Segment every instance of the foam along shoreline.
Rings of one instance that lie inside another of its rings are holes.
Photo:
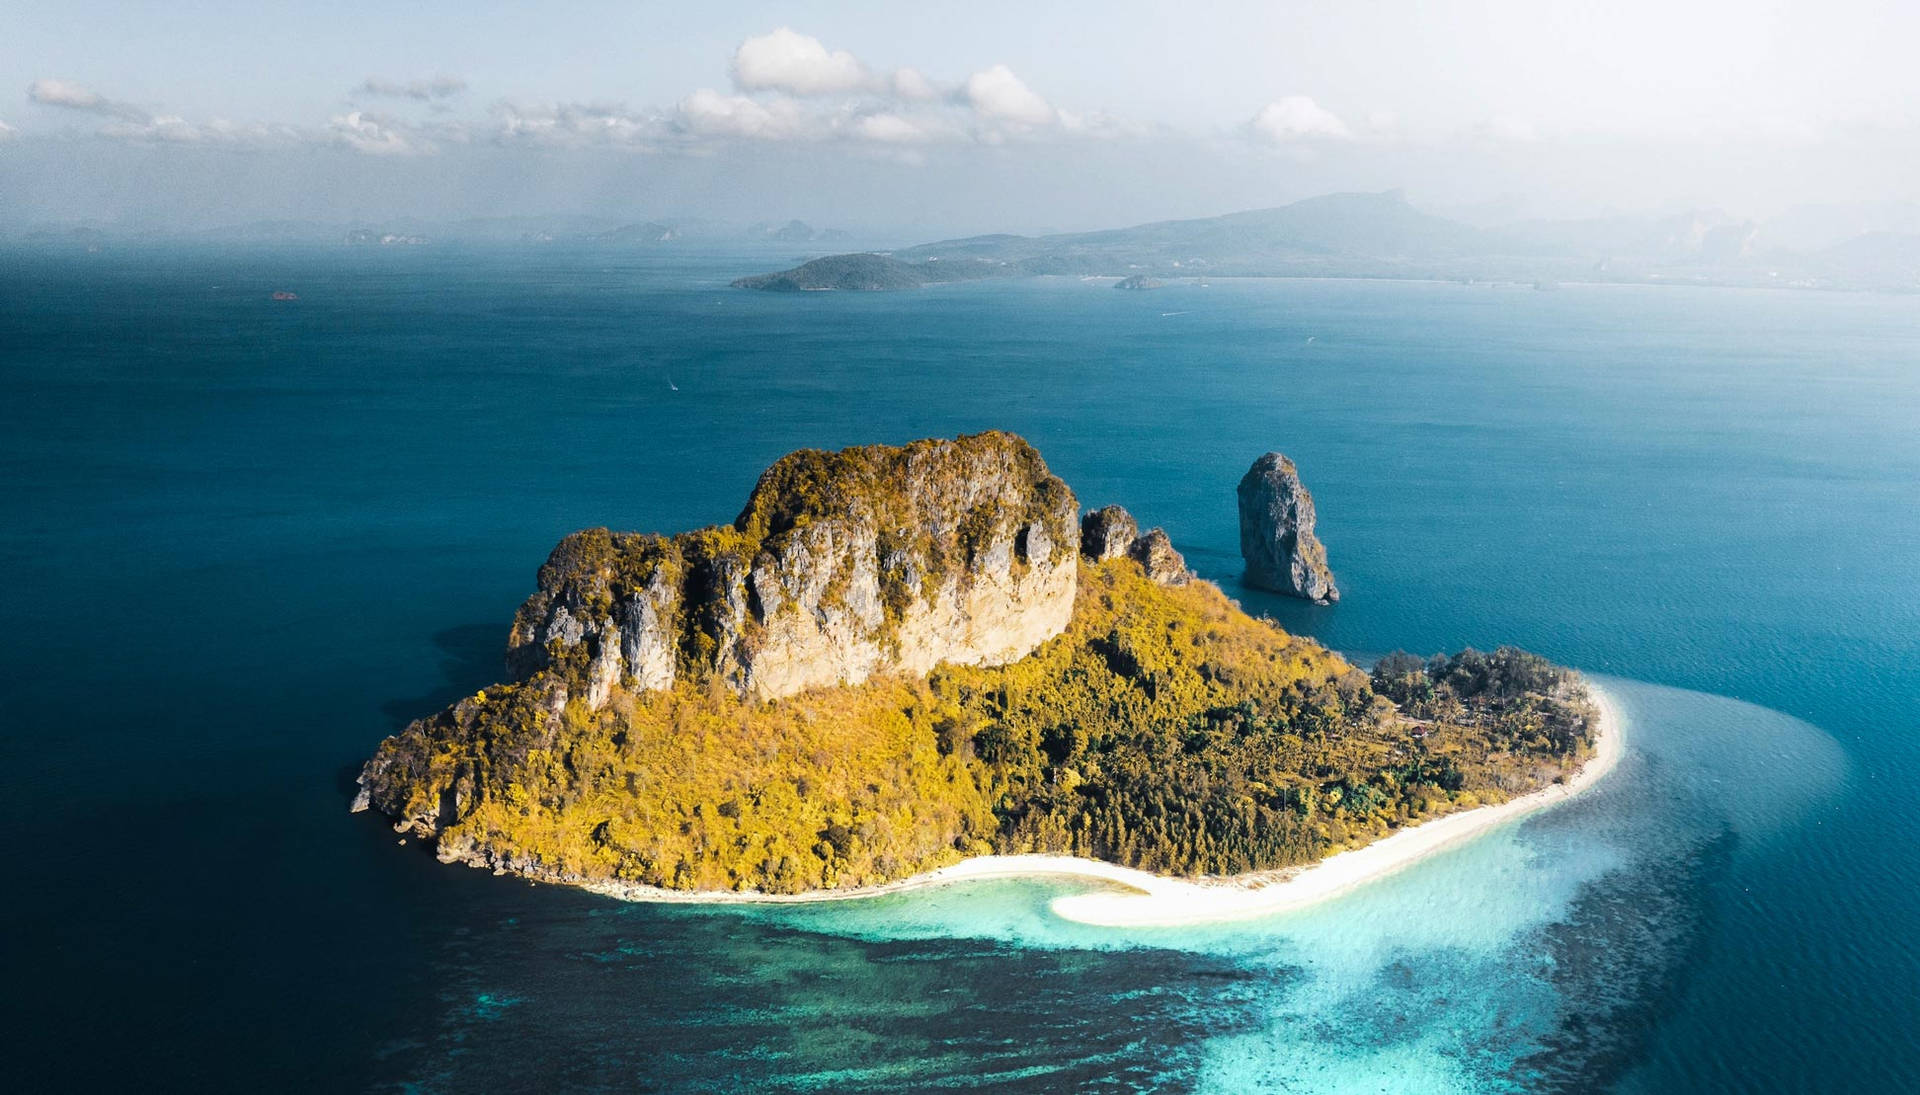
[[[590,882],[585,889],[626,900],[697,904],[783,904],[868,898],[963,882],[1015,878],[1079,878],[1112,884],[1112,888],[1058,897],[1049,906],[1060,917],[1092,926],[1131,928],[1172,926],[1260,917],[1302,908],[1349,892],[1471,838],[1567,800],[1594,785],[1616,766],[1624,752],[1625,718],[1614,699],[1589,679],[1586,683],[1600,712],[1593,757],[1567,780],[1503,803],[1452,813],[1305,866],[1231,877],[1192,879],[1172,878],[1083,857],[1037,854],[980,856],[953,865],[879,886],[789,895],[679,891],[617,882]]]

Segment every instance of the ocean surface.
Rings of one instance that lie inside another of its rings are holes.
[[[1920,1083],[1920,297],[1650,287],[1561,289],[1334,281],[1223,281],[1131,294],[1069,279],[959,285],[891,295],[762,295],[724,287],[793,255],[448,248],[157,248],[0,256],[0,760],[7,1090],[472,1091],[1895,1092]],[[348,804],[358,763],[405,722],[498,678],[508,620],[554,541],[584,525],[670,531],[732,519],[762,467],[787,451],[990,429],[1024,433],[1089,506],[1123,503],[1252,609],[1355,654],[1516,643],[1597,674],[1629,711],[1629,757],[1595,792],[1312,910],[1227,926],[1124,932],[1078,927],[1047,911],[1066,883],[1000,882],[809,908],[656,909],[444,865]],[[1343,602],[1323,609],[1238,589],[1234,484],[1254,457],[1275,447],[1294,457],[1315,494]]]

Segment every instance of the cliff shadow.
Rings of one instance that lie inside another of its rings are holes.
[[[415,719],[437,712],[461,698],[505,679],[504,655],[507,637],[503,628],[496,623],[462,625],[441,630],[432,636],[432,642],[442,655],[440,666],[442,678],[439,684],[419,696],[391,700],[380,706],[396,732]]]
[[[446,708],[462,697],[505,679],[504,652],[506,635],[496,624],[472,624],[448,628],[434,634],[431,641],[440,654],[441,681],[419,696],[389,700],[379,706],[388,721],[388,733],[396,733],[414,720]],[[341,767],[335,774],[336,787],[345,798],[351,799],[358,789],[357,781],[364,759]]]

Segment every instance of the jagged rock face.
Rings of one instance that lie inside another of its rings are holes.
[[[674,540],[652,534],[618,534],[595,528],[570,535],[557,546],[539,573],[539,590],[517,612],[509,640],[507,666],[514,679],[525,679],[544,669],[559,668],[561,678],[576,678],[591,707],[603,704],[614,686],[626,679],[639,689],[669,688],[677,675],[677,636],[686,563],[680,547]]]
[[[1293,461],[1278,452],[1270,452],[1257,459],[1238,485],[1241,549],[1246,565],[1246,580],[1249,585],[1326,604],[1339,600],[1339,593],[1326,560],[1325,549],[1314,533],[1316,518],[1312,497],[1301,481]]]
[[[1081,552],[1091,561],[1101,562],[1124,555],[1139,535],[1138,523],[1123,507],[1111,505],[1088,513],[1082,520]]]
[[[1088,513],[1081,522],[1081,553],[1094,563],[1125,556],[1140,563],[1150,579],[1164,585],[1184,585],[1192,575],[1183,558],[1174,548],[1164,530],[1156,527],[1141,535],[1136,521],[1124,507],[1112,505]]]
[[[1006,433],[989,433],[945,441],[791,454],[766,471],[736,523],[672,537],[587,530],[563,540],[540,572],[539,591],[520,608],[510,637],[509,668],[520,680],[546,669],[567,680],[591,706],[602,706],[617,685],[642,690],[670,687],[679,676],[717,677],[742,695],[771,699],[818,686],[863,681],[880,672],[923,675],[942,662],[1001,664],[1018,659],[1064,629],[1071,615],[1075,587],[1077,502],[1027,443]]]
[[[1185,585],[1191,575],[1182,555],[1172,546],[1170,539],[1162,529],[1157,527],[1141,535],[1128,547],[1127,554],[1141,564],[1148,578],[1162,585]]]

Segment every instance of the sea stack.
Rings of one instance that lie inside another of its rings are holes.
[[[1339,593],[1326,560],[1325,548],[1314,533],[1316,517],[1312,496],[1302,482],[1293,461],[1279,452],[1270,452],[1257,459],[1238,485],[1241,549],[1246,566],[1245,581],[1252,586],[1328,605],[1339,600]]]

